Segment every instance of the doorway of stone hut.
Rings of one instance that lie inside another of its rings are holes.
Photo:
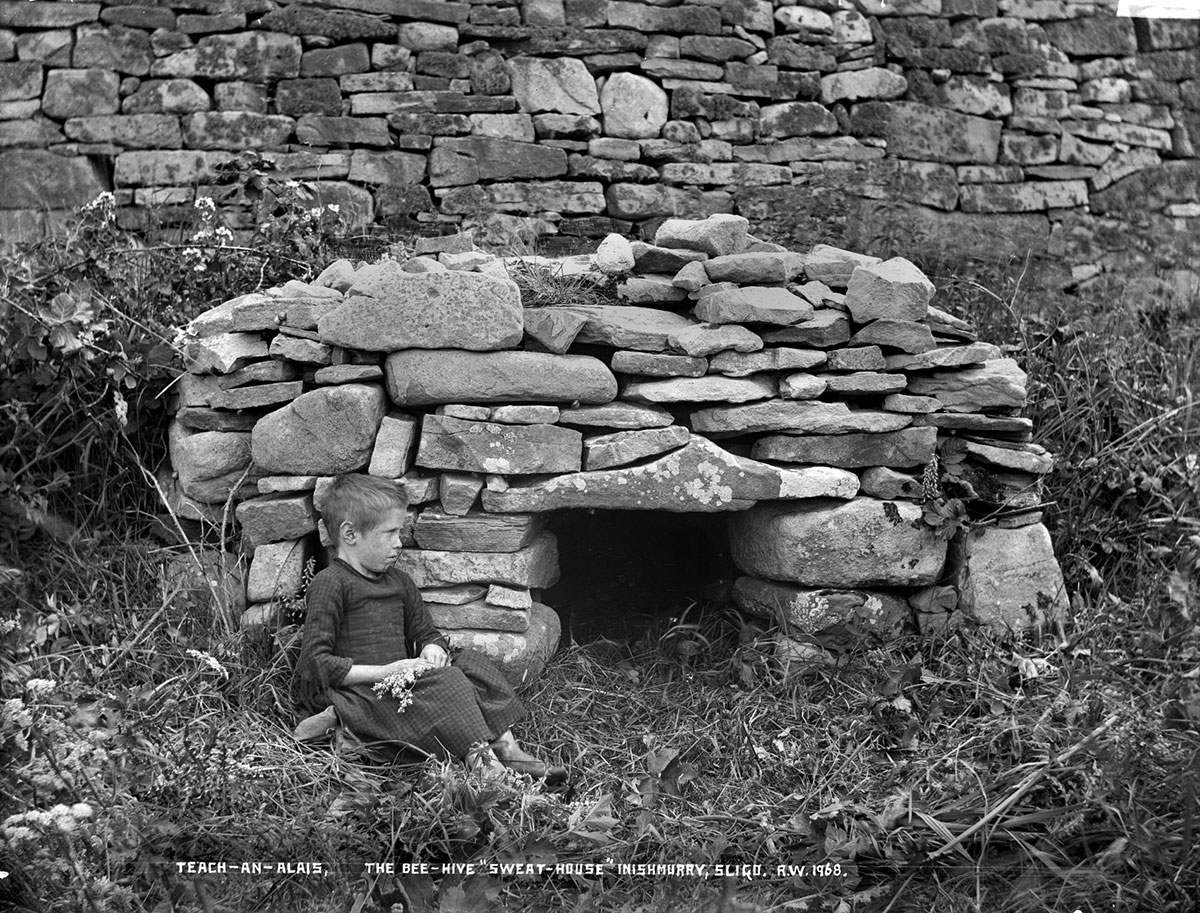
[[[633,643],[647,636],[665,633],[672,625],[671,618],[698,621],[701,613],[718,611],[737,572],[730,556],[727,515],[720,513],[676,513],[661,511],[561,510],[550,516],[547,527],[558,537],[560,582],[542,591],[541,601],[556,610],[562,625],[562,644],[585,643],[602,638]]]

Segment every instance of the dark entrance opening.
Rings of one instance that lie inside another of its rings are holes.
[[[541,600],[560,614],[564,643],[582,643],[602,638],[636,642],[650,629],[660,626],[665,630],[671,617],[681,617],[692,605],[716,603],[737,573],[729,554],[726,516],[719,513],[690,513],[573,510],[555,512],[547,527],[558,536],[560,583],[543,591]]]

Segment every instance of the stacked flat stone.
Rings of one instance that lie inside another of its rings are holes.
[[[339,260],[314,281],[231,300],[195,320],[170,448],[180,490],[193,514],[211,511],[232,493],[244,537],[254,551],[248,582],[249,620],[271,620],[261,605],[299,590],[301,565],[315,548],[323,489],[338,472],[360,472],[401,481],[412,505],[402,561],[452,640],[483,646],[522,674],[542,663],[559,636],[554,613],[536,598],[558,579],[557,542],[544,526],[549,511],[571,508],[730,512],[733,555],[742,573],[733,595],[744,611],[778,620],[793,634],[814,634],[848,622],[883,635],[898,633],[917,611],[925,628],[951,621],[937,584],[967,576],[947,562],[947,544],[922,520],[923,474],[940,442],[955,438],[959,478],[975,492],[974,507],[997,515],[968,545],[973,598],[961,602],[962,611],[987,624],[1019,628],[1063,612],[1062,582],[1039,514],[1040,480],[1053,463],[1031,440],[1024,371],[960,320],[930,304],[934,285],[907,259],[877,259],[819,244],[803,255],[753,239],[742,217],[718,214],[705,220],[667,220],[651,244],[610,236],[595,256],[544,262],[544,266],[615,284],[623,303],[524,309],[504,259],[464,251],[358,266]]]

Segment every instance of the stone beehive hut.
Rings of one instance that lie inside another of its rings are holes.
[[[1037,508],[1050,457],[1030,440],[1024,371],[963,321],[930,304],[935,288],[913,264],[900,258],[885,261],[818,244],[804,255],[753,239],[744,218],[719,214],[702,221],[668,220],[650,245],[610,235],[595,256],[550,263],[558,272],[611,279],[621,302],[525,309],[504,260],[471,250],[460,238],[424,242],[429,255],[368,265],[332,264],[312,285],[297,283],[225,302],[195,320],[170,445],[179,505],[192,516],[213,515],[232,492],[243,537],[253,553],[247,580],[247,623],[273,623],[276,600],[299,591],[303,564],[317,550],[320,500],[332,475],[355,471],[400,480],[412,502],[402,562],[449,636],[498,654],[517,678],[545,660],[558,641],[558,619],[537,597],[558,578],[558,542],[545,528],[550,512],[570,508],[729,513],[732,555],[741,573],[732,594],[740,607],[801,638],[838,627],[889,636],[914,622],[925,630],[963,618],[1012,629],[1040,622],[1064,609],[1063,583]],[[939,448],[979,514],[991,516],[953,541],[926,518],[922,501],[936,494]]]

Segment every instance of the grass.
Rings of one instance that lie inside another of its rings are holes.
[[[1035,633],[1017,639],[964,629],[853,648],[832,668],[805,670],[779,665],[766,633],[711,605],[696,625],[655,631],[633,647],[601,643],[564,650],[524,697],[532,713],[517,735],[576,771],[572,793],[548,795],[527,781],[483,781],[452,765],[382,767],[359,761],[348,746],[300,747],[290,737],[290,637],[223,631],[221,606],[162,570],[173,551],[143,537],[145,493],[123,488],[109,495],[130,507],[82,541],[33,530],[13,542],[25,573],[0,581],[10,605],[0,658],[3,815],[0,901],[18,910],[373,910],[692,911],[1190,911],[1200,890],[1200,851],[1195,847],[1200,770],[1200,643],[1194,617],[1200,572],[1200,494],[1195,408],[1197,303],[1133,300],[1099,287],[1072,294],[1052,286],[1024,263],[925,265],[940,285],[939,304],[980,324],[982,338],[1011,346],[1030,375],[1038,440],[1060,456],[1047,485],[1048,519],[1073,599],[1065,638]],[[386,876],[340,866],[323,876],[181,875],[172,863],[180,859],[495,863],[734,864],[766,867],[760,877],[656,878],[617,875]],[[809,865],[805,876],[775,875],[777,865]],[[539,275],[545,296],[561,302],[564,291]]]

